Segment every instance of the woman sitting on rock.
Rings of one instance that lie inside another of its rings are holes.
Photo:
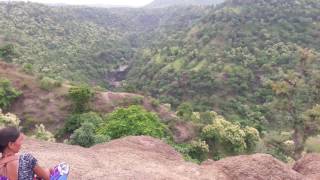
[[[24,134],[20,132],[17,128],[10,127],[0,129],[0,153],[2,153],[2,156],[0,160],[0,180],[33,180],[35,176],[40,177],[46,180],[50,180],[50,171],[39,166],[38,162],[32,155],[27,153],[26,154],[16,155],[20,150],[24,140]]]

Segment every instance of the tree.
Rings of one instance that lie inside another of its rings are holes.
[[[201,138],[206,141],[210,148],[210,151],[215,159],[218,159],[224,156],[228,155],[232,155],[250,152],[254,150],[256,145],[259,140],[259,135],[258,131],[254,128],[250,127],[241,128],[239,124],[234,124],[224,119],[222,116],[216,115],[213,120],[213,123],[206,126],[202,129]]]
[[[80,113],[88,110],[89,108],[88,109],[90,99],[94,96],[94,92],[87,86],[85,85],[81,85],[79,86],[75,86],[70,88],[69,91],[69,96],[72,101],[73,101],[74,105],[74,111],[78,113],[80,112]]]
[[[319,91],[315,91],[317,84],[314,84],[315,80],[313,78],[318,74],[319,70],[310,67],[318,67],[313,64],[315,56],[313,52],[307,49],[298,49],[298,58],[293,70],[291,70],[286,73],[282,73],[279,78],[275,81],[271,81],[271,86],[275,96],[273,100],[270,104],[272,109],[274,109],[273,116],[278,116],[278,118],[287,119],[286,124],[292,126],[293,130],[292,139],[294,143],[294,150],[293,157],[295,160],[300,159],[303,151],[305,142],[308,137],[318,131],[319,126],[316,125],[318,123],[316,118],[317,114],[318,106],[314,105],[319,95]],[[314,124],[317,126],[311,127],[310,124]]]
[[[153,113],[145,111],[141,106],[134,106],[136,105],[125,108],[120,108],[109,114],[107,118],[103,124],[99,127],[98,127],[97,131],[99,135],[105,135],[109,136],[113,139],[133,135],[146,135],[158,138],[163,138],[167,136],[166,127],[162,122],[161,124],[159,117]]]

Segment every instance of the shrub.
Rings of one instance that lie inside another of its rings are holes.
[[[102,123],[103,120],[102,119],[97,113],[93,112],[87,112],[89,113],[75,114],[74,114],[67,119],[64,126],[64,133],[74,133],[72,132],[79,128],[80,128],[82,123],[86,122],[90,122],[91,123],[96,127],[98,126],[98,124]]]
[[[307,139],[305,147],[306,152],[309,153],[320,153],[320,137],[318,136],[314,136],[316,137],[311,137]]]
[[[205,141],[197,140],[199,141],[192,141],[190,147],[189,153],[187,154],[189,154],[191,158],[199,160],[201,162],[207,159],[209,151],[209,148],[208,143],[207,145]]]
[[[216,115],[214,118],[213,123],[204,127],[202,130],[201,136],[210,146],[210,150],[213,154],[214,157],[223,157],[223,156],[249,152],[253,151],[260,138],[259,139],[259,134],[257,130],[251,127],[241,128],[240,125],[231,123],[232,122],[227,121],[221,116]]]
[[[193,113],[193,109],[191,103],[183,103],[179,105],[177,109],[177,115],[185,120],[191,120],[191,117]]]
[[[0,110],[0,127],[4,127],[11,126],[19,128],[20,123],[20,119],[15,115],[11,113],[9,113],[3,114],[1,108]]]
[[[22,68],[23,72],[27,73],[28,74],[33,74],[33,65],[28,63],[24,63],[26,64],[23,64]]]
[[[151,99],[151,103],[150,101],[152,107],[156,108],[160,106],[160,101],[156,99]]]
[[[131,105],[141,105],[143,102],[143,96],[134,96],[133,98],[132,96]]]
[[[133,135],[147,135],[159,138],[162,138],[166,136],[166,126],[160,122],[160,120],[154,113],[148,112],[139,106],[131,106],[128,108],[120,108],[108,115],[106,122],[99,127],[97,131],[101,135],[108,135],[113,139]]]
[[[55,139],[53,134],[45,129],[45,126],[42,124],[38,125],[36,125],[35,134],[31,137],[38,139],[51,142],[55,142]]]
[[[90,147],[95,144],[105,142],[110,140],[111,139],[107,136],[97,135],[95,133],[95,127],[93,123],[88,122],[84,122],[79,129],[75,130],[73,134],[71,135],[70,139],[70,143],[75,145],[79,145],[85,147]]]
[[[9,45],[6,45],[0,48],[0,57],[2,57],[6,60],[4,61],[11,62],[12,62],[13,57],[15,57],[17,55],[15,51],[14,46],[11,44],[7,44]]]
[[[12,87],[10,81],[6,79],[1,79],[0,77],[0,108],[7,109],[11,104],[15,98],[19,97],[22,93],[18,91]]]
[[[53,88],[61,87],[62,84],[61,81],[58,81],[48,77],[43,77],[40,81],[40,88],[48,91],[55,89]]]
[[[94,94],[92,90],[87,86],[86,85],[83,85],[79,86],[75,86],[70,88],[69,91],[69,96],[72,101],[73,101],[74,105],[74,111],[77,112],[83,112],[87,110],[88,110],[88,104],[90,100],[93,96]]]

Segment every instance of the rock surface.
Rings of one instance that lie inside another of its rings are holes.
[[[155,180],[161,179],[172,180],[252,180],[276,180],[280,179],[293,180],[304,179],[303,175],[293,170],[287,165],[277,160],[271,156],[263,154],[247,155],[231,157],[218,161],[207,161],[200,165],[184,161],[182,156],[171,147],[160,140],[145,136],[135,137],[131,136],[98,145],[90,148],[84,148],[77,146],[45,142],[31,139],[27,139],[24,146],[23,151],[32,153],[39,161],[42,166],[51,167],[63,161],[68,162],[71,166],[71,170],[70,179],[85,180],[95,179],[104,180],[123,179],[138,180],[142,179]],[[297,169],[303,174],[308,175],[309,171],[307,171],[308,167],[301,167],[297,165]],[[314,169],[316,173],[320,166]]]
[[[311,154],[308,154],[306,155],[295,163],[293,167],[293,169],[302,174],[306,176],[304,177],[309,180],[319,180],[320,178],[320,154],[316,154],[315,153]]]

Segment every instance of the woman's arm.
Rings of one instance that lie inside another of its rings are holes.
[[[40,165],[35,165],[34,169],[33,169],[36,175],[39,177],[43,178],[45,180],[50,180],[50,171],[49,169],[45,169],[39,166]]]

